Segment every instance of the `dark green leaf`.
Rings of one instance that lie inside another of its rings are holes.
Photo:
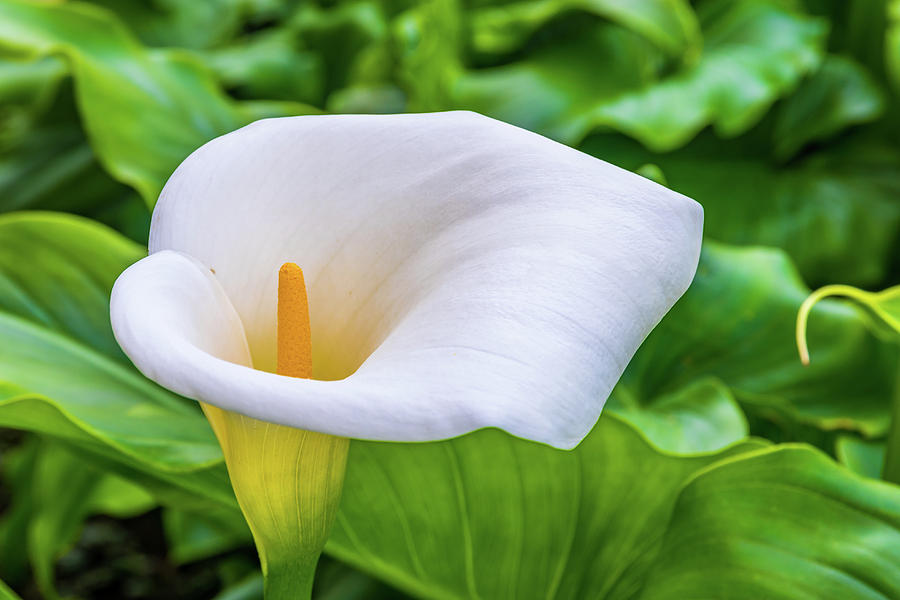
[[[658,560],[640,597],[645,600],[708,598],[795,600],[891,599],[900,595],[900,488],[880,482],[865,480],[832,463],[827,457],[807,447],[791,446],[763,450],[721,462],[695,476],[678,497]]]
[[[165,180],[183,159],[205,141],[245,124],[246,118],[237,105],[225,96],[210,73],[188,54],[174,51],[147,52],[109,12],[84,4],[39,4],[22,0],[11,0],[0,4],[0,45],[39,55],[60,53],[69,61],[76,84],[77,97],[88,135],[101,162],[114,177],[138,190],[151,207]]]
[[[628,367],[620,385],[651,410],[660,396],[678,391],[702,377],[716,377],[729,387],[736,398],[747,406],[774,419],[791,419],[826,430],[854,429],[871,436],[885,433],[889,422],[889,399],[894,386],[898,352],[895,345],[872,337],[867,326],[868,319],[863,311],[840,301],[823,301],[812,310],[810,331],[813,360],[808,368],[800,362],[795,341],[795,325],[798,309],[809,293],[785,254],[774,249],[754,248],[738,249],[706,242],[698,270],[691,288],[650,335]]]
[[[105,466],[139,481],[164,500],[177,495],[187,506],[211,502],[228,507],[234,506],[218,446],[210,429],[194,403],[188,403],[159,388],[135,371],[115,344],[108,321],[108,296],[114,279],[121,270],[143,254],[143,249],[105,228],[82,219],[61,215],[24,213],[0,217],[0,417],[0,425],[35,431],[65,440]]]
[[[527,127],[568,143],[578,142],[598,126],[618,130],[659,151],[680,147],[707,125],[713,125],[719,135],[732,138],[756,124],[773,102],[793,90],[802,78],[816,68],[822,58],[826,24],[779,3],[760,0],[738,0],[726,3],[706,3],[700,13],[705,48],[698,62],[660,79],[655,72],[650,82],[639,84],[648,67],[647,53],[638,42],[589,53],[570,45],[567,53],[571,66],[546,66],[549,59],[556,65],[564,62],[539,53],[520,62],[468,75],[461,81],[456,103],[461,107],[479,109],[493,116]],[[522,103],[538,94],[537,120],[530,112],[528,120],[523,119],[515,100],[520,93]],[[579,71],[565,78],[562,85],[556,82],[556,71]],[[551,55],[563,52],[564,44],[546,51]],[[658,71],[658,59],[652,69]]]
[[[537,29],[553,18],[572,11],[582,11],[606,18],[633,30],[651,40],[661,48],[673,55],[690,55],[699,51],[700,41],[698,21],[688,2],[681,0],[635,0],[628,2],[613,0],[525,0],[476,8],[470,15],[472,44],[479,52],[500,53],[515,50]]]
[[[247,523],[232,509],[208,509],[201,512],[185,512],[173,508],[163,511],[163,519],[170,558],[177,564],[187,563],[217,555],[238,547],[252,545],[253,541]]]
[[[849,126],[872,121],[880,116],[884,108],[883,93],[862,67],[851,60],[831,55],[825,60],[820,69],[802,84],[796,93],[789,97],[779,109],[774,132],[775,146],[775,155],[782,159],[789,158],[808,143],[829,138]]]

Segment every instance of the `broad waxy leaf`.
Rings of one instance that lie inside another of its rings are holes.
[[[0,425],[31,430],[62,438],[95,458],[163,495],[177,494],[188,506],[204,501],[234,506],[218,446],[198,409],[147,381],[130,367],[114,341],[107,318],[109,292],[116,274],[143,255],[143,249],[105,228],[76,217],[37,213],[0,216],[0,351]]]
[[[699,50],[699,25],[689,3],[683,0],[635,0],[624,2],[620,0],[524,0],[516,2],[500,3],[477,7],[470,15],[472,44],[477,51],[491,53],[509,52],[516,49],[535,31],[549,20],[570,11],[582,11],[612,20],[641,34],[671,54],[685,54],[689,56]]]
[[[165,179],[186,156],[203,142],[246,123],[247,119],[235,103],[225,96],[210,73],[188,54],[171,51],[147,52],[110,13],[89,5],[76,3],[44,4],[18,0],[0,3],[0,45],[36,55],[61,54],[69,61],[76,84],[77,96],[87,132],[101,162],[114,177],[138,190],[150,207],[154,203]]]
[[[898,353],[896,346],[870,335],[867,316],[859,309],[833,300],[817,304],[810,319],[817,327],[810,329],[813,362],[805,368],[797,357],[793,330],[798,309],[809,293],[785,254],[774,249],[754,248],[740,249],[707,242],[692,286],[644,343],[619,383],[652,410],[656,396],[672,392],[702,377],[715,377],[725,383],[740,402],[775,419],[791,419],[827,430],[854,429],[869,435],[884,434],[889,422],[889,399],[894,386]]]
[[[778,112],[774,133],[776,144],[774,151],[777,157],[783,159],[791,157],[806,144],[827,138],[852,125],[872,121],[880,116],[884,108],[883,93],[861,65],[843,57],[830,55],[810,78],[803,82],[797,91],[786,100]]]
[[[541,98],[560,98],[554,105],[543,99],[540,132],[568,143],[578,142],[598,126],[612,128],[635,138],[651,149],[664,152],[681,146],[707,125],[713,125],[720,135],[728,137],[740,134],[756,123],[773,102],[794,88],[803,76],[815,69],[820,63],[826,26],[824,22],[799,13],[774,2],[739,0],[734,2],[705,4],[700,13],[705,48],[698,61],[671,76],[628,89],[631,78],[606,76],[595,68],[598,55],[613,65],[630,64],[633,71],[640,73],[644,64],[643,55],[627,47],[585,57],[584,52],[571,51],[568,59],[592,65],[580,71],[580,78],[570,78],[574,84],[559,88],[555,81],[557,67],[547,69],[554,79],[541,74],[547,58],[540,55],[506,66],[474,72],[461,80],[457,103],[466,107],[476,101],[474,108],[501,119],[528,127],[509,107],[508,89],[511,76],[537,87]],[[597,77],[612,82],[603,90],[598,90]],[[552,48],[549,53],[560,53],[560,48]]]
[[[644,600],[711,598],[794,600],[799,598],[822,600],[868,599],[887,600],[900,594],[900,487],[863,479],[835,465],[823,454],[803,446],[783,446],[725,460],[697,474],[679,495],[655,566],[639,599]]]
[[[134,0],[88,0],[93,4],[114,11],[143,42],[150,46],[178,46],[192,48],[207,48],[218,44],[228,39],[237,32],[242,17],[252,3],[247,0],[206,0],[202,2],[187,0],[155,0],[151,3]]]
[[[100,167],[79,122],[71,85],[52,85],[43,74],[34,81],[51,90],[41,95],[56,95],[41,101],[45,106],[39,109],[35,103],[28,107],[30,116],[17,125],[9,125],[0,144],[0,212],[19,210],[58,210],[87,216],[113,226],[135,240],[146,243],[150,217],[146,206],[130,188],[114,180]],[[12,119],[17,114],[15,104],[3,94],[10,91],[0,68],[0,110]],[[38,72],[45,73],[46,69],[37,67],[49,62],[65,72],[63,61],[49,57],[32,64]],[[50,72],[51,80],[57,74]]]
[[[635,430],[616,417],[604,416],[590,435],[573,451],[565,452],[513,438],[497,430],[483,430],[452,441],[422,444],[352,443],[341,511],[326,549],[339,558],[372,573],[411,594],[429,598],[628,598],[634,595],[653,560],[678,489],[693,472],[726,456],[760,447],[753,442],[715,454],[684,458],[664,455],[653,449]]]
[[[627,92],[653,83],[661,56],[659,51],[638,34],[612,25],[599,25],[583,28],[559,43],[537,51],[526,59],[497,67],[466,71],[454,82],[452,90],[455,105],[487,114],[563,141],[570,142],[578,138],[579,124],[598,102],[608,101]],[[604,69],[595,70],[598,55],[604,57]],[[513,95],[502,91],[511,89],[518,90]]]

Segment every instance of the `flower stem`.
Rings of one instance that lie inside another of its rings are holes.
[[[318,556],[312,561],[306,560],[292,561],[284,559],[289,557],[282,557],[268,564],[264,574],[264,600],[311,600],[313,585]]]

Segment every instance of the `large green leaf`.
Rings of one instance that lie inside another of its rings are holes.
[[[853,429],[872,436],[885,433],[889,422],[889,400],[894,386],[898,352],[894,344],[874,338],[869,332],[864,311],[834,300],[821,302],[812,311],[810,332],[813,364],[804,367],[797,354],[794,332],[797,311],[809,293],[784,252],[762,248],[735,248],[708,242],[704,246],[699,268],[691,288],[649,336],[625,372],[620,385],[651,410],[657,397],[676,391],[702,377],[714,377],[725,383],[739,401],[754,411],[778,420],[790,419],[826,430]]]
[[[452,89],[455,106],[481,112],[564,141],[572,141],[578,137],[585,117],[596,105],[620,96],[624,93],[653,83],[661,53],[644,38],[634,32],[611,25],[581,26],[564,39],[541,49],[524,60],[497,67],[467,71],[455,81]],[[596,70],[597,58],[602,56],[604,69]]]
[[[883,93],[864,68],[852,60],[833,55],[827,57],[820,69],[801,85],[797,92],[789,97],[779,109],[774,134],[776,156],[783,159],[791,157],[806,144],[833,136],[848,126],[872,121],[880,116],[884,109]]]
[[[638,590],[657,553],[665,525],[679,489],[693,472],[722,458],[760,446],[753,442],[718,453],[691,457],[668,456],[652,448],[635,429],[612,415],[605,415],[581,445],[569,452],[515,439],[497,430],[484,430],[452,441],[422,444],[352,443],[342,505],[328,548],[332,554],[415,595],[430,598],[630,598]]]
[[[311,102],[320,102],[324,92],[324,78],[323,65],[320,56],[302,49],[297,35],[287,29],[276,29],[263,31],[230,44],[204,52],[201,56],[214,71],[225,86],[244,97],[276,99]]]
[[[669,76],[636,86],[635,79],[647,71],[646,51],[633,43],[585,55],[573,45],[567,59],[581,65],[578,77],[566,77],[560,85],[554,72],[565,67],[547,66],[547,62],[562,63],[546,56],[560,53],[565,44],[505,66],[473,71],[461,80],[456,100],[459,106],[476,108],[499,118],[525,126],[534,125],[521,119],[509,97],[528,91],[528,98],[536,91],[541,99],[539,132],[569,143],[577,142],[597,127],[608,127],[628,134],[654,150],[669,150],[681,146],[709,124],[722,136],[736,136],[756,123],[774,101],[794,89],[801,79],[817,67],[822,57],[826,24],[777,2],[762,0],[705,3],[700,10],[704,49],[699,60]],[[610,63],[615,70],[632,69],[632,76],[609,76],[605,71]],[[523,82],[536,90],[522,87],[510,88],[510,82]],[[596,69],[599,60],[605,68]],[[653,69],[659,70],[659,60]]]
[[[695,476],[678,497],[659,557],[639,598],[646,600],[709,598],[792,600],[800,599],[833,600],[860,599],[885,600],[900,597],[900,487],[858,477],[832,463],[825,455],[805,447],[790,446],[764,450],[721,462]]]
[[[582,11],[606,18],[625,26],[648,38],[671,54],[678,55],[690,54],[699,50],[700,40],[698,22],[688,2],[681,0],[634,0],[625,2],[617,0],[523,0],[516,2],[494,4],[476,8],[470,15],[472,44],[477,51],[491,53],[508,52],[516,49],[541,26],[553,18],[572,11]]]
[[[108,12],[90,5],[76,3],[48,4],[17,0],[8,0],[0,4],[0,45],[36,55],[61,54],[70,62],[78,99],[86,130],[99,159],[113,176],[137,189],[151,207],[164,182],[179,163],[191,152],[207,140],[243,125],[248,120],[238,106],[225,96],[210,73],[188,54],[174,51],[148,51]]]
[[[200,2],[193,0],[156,0],[149,2],[138,0],[88,0],[93,3],[113,11],[147,44],[153,46],[177,46],[191,48],[206,48],[221,44],[239,32],[242,17],[251,3],[246,0],[207,0]]]
[[[62,439],[102,464],[144,484],[161,497],[190,505],[208,503],[234,507],[217,443],[197,407],[157,387],[137,373],[117,347],[108,322],[108,295],[113,282],[120,271],[144,254],[141,248],[111,231],[83,219],[63,215],[23,213],[0,217],[0,420],[0,425],[39,432]]]

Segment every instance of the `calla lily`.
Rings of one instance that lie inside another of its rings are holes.
[[[525,130],[465,111],[433,114],[308,116],[263,120],[211,141],[188,157],[167,182],[153,215],[148,257],[125,270],[113,288],[111,321],[121,347],[145,375],[179,394],[260,420],[333,435],[371,440],[420,441],[448,438],[488,426],[561,448],[572,448],[590,431],[615,383],[640,343],[690,284],[698,262],[703,212],[697,203],[644,178]],[[313,380],[275,375],[276,282],[279,265],[292,261],[302,265],[308,285],[313,351]]]

